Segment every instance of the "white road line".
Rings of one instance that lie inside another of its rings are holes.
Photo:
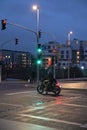
[[[16,95],[21,94],[34,92],[35,91],[22,91],[24,92],[19,92],[11,93],[5,94],[8,95]]]
[[[33,95],[33,97],[37,97],[41,99],[42,98],[47,99],[49,98],[42,95],[43,96],[37,96],[39,95],[36,90],[31,90],[33,91],[24,91],[20,92],[10,93],[4,94],[10,96],[21,94],[27,94],[24,96],[30,96],[31,97]],[[49,97],[51,99],[53,99],[53,97]],[[32,94],[32,95],[28,95],[31,94]]]
[[[79,123],[73,122],[62,120],[49,118],[37,116],[35,116],[27,114],[17,114],[20,116],[24,117],[28,117],[42,120],[55,122],[59,123],[70,124],[68,125],[73,125],[81,127],[83,127],[83,124]]]
[[[18,129],[23,130],[63,130],[61,129],[52,128],[50,127],[41,125],[33,124],[32,124],[28,122],[29,123],[24,122],[14,121],[4,119],[0,119],[0,130],[7,130],[5,129],[10,130],[20,130]]]
[[[14,95],[18,94],[16,95],[21,94],[29,94],[36,91],[36,90],[32,91],[25,91],[21,92],[9,93],[5,95],[12,96],[10,95]],[[85,105],[72,104],[70,103],[71,104],[66,103],[64,103],[60,105],[63,105],[75,107],[78,107],[87,108],[87,106]],[[35,97],[41,98],[42,97],[38,97],[38,95],[32,95]],[[55,101],[53,104],[50,104],[52,105],[50,106],[55,105]],[[24,95],[27,96],[32,96],[30,95]],[[46,97],[43,98],[46,99],[48,98]],[[51,98],[53,97],[48,97]],[[44,99],[41,99],[41,101],[42,100]],[[55,100],[56,102],[56,99]]]
[[[15,107],[25,107],[22,105],[14,104],[4,103],[0,103],[0,104],[5,105],[7,105]]]
[[[78,107],[87,108],[87,106],[86,105],[82,105],[74,104],[63,103],[62,105],[73,106],[74,107]]]

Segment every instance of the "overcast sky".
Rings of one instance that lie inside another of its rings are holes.
[[[7,19],[7,21],[8,23],[19,24],[24,26],[36,32],[36,25],[37,27],[36,20],[36,12],[32,10],[32,6],[36,3],[39,7],[40,13],[40,28],[42,32],[47,32],[51,34],[53,35],[49,35],[45,33],[42,33],[42,37],[41,37],[40,41],[42,44],[49,41],[56,40],[56,41],[61,43],[65,43],[67,39],[67,35],[69,31],[73,31],[73,33],[71,37],[71,39],[77,38],[80,40],[87,40],[87,0],[0,0],[0,20],[3,19]],[[29,31],[27,31],[21,28],[19,28],[15,26],[7,24],[6,29],[7,30],[1,30],[0,28],[0,44],[3,44],[3,48],[6,49],[16,50],[27,51],[34,53],[36,52],[36,38],[35,34]],[[19,44],[17,45],[15,45],[15,43],[14,39],[17,38],[19,39]],[[9,42],[5,44],[6,41],[10,41]]]

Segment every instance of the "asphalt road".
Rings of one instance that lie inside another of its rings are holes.
[[[87,82],[78,82],[64,83],[63,81],[62,86],[63,88],[60,95],[56,97],[51,93],[50,93],[47,95],[41,95],[37,93],[36,89],[36,85],[32,85],[25,82],[4,82],[0,84],[0,130],[30,130],[28,129],[35,130],[45,130],[43,129],[52,130],[86,130],[87,128]]]

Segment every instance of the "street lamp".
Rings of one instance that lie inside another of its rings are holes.
[[[68,80],[70,77],[70,36],[72,33],[72,31],[71,31],[69,32],[68,33]]]
[[[37,48],[38,48],[39,40],[40,37],[39,36],[40,29],[39,26],[40,26],[40,13],[39,13],[39,7],[37,5],[34,5],[32,7],[33,10],[35,10],[37,12]],[[39,84],[39,64],[37,64],[37,84]],[[38,54],[37,54],[37,58],[38,58]],[[38,52],[37,53],[38,53]]]

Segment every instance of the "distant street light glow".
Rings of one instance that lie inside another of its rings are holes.
[[[69,34],[72,34],[74,32],[70,31]]]
[[[38,6],[37,5],[33,5],[32,8],[33,10],[37,10],[38,8]]]
[[[84,70],[84,66],[81,66],[81,69]]]

